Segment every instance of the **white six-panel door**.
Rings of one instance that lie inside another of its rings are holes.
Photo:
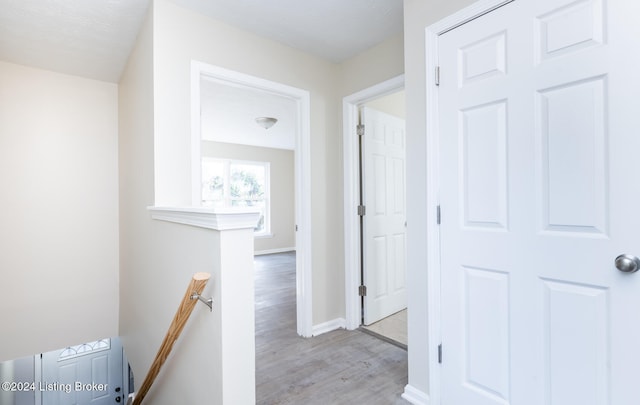
[[[640,34],[635,20],[640,7],[632,0],[518,0],[446,33],[439,37],[440,85],[438,89],[441,224],[442,396],[443,405],[630,405],[640,403],[640,314],[640,273],[627,274],[617,270],[613,260],[621,253],[640,255],[640,171],[637,166],[640,149],[640,83],[638,79]]]
[[[367,289],[364,305],[364,324],[369,325],[407,307],[406,282],[406,219],[405,186],[406,182],[405,169],[405,123],[402,119],[365,106],[361,111],[361,120],[365,126],[365,132],[363,138],[363,201],[366,208],[364,219],[364,264],[363,281]]]

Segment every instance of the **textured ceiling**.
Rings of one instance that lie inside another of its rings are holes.
[[[295,101],[286,97],[246,87],[228,85],[205,79],[201,80],[201,139],[206,140],[291,150],[295,149],[295,142],[297,105]],[[264,116],[278,119],[277,123],[267,131],[255,122],[255,118]]]
[[[111,82],[118,82],[148,7],[151,0],[0,0],[0,60]],[[255,33],[335,62],[340,62],[402,31],[402,0],[171,0],[177,4]]]
[[[111,82],[117,82],[126,63],[149,4],[149,0],[0,0],[0,60]]]
[[[334,62],[341,62],[369,48],[402,31],[403,27],[403,0],[215,0],[170,0],[174,3],[260,35],[319,56]]]

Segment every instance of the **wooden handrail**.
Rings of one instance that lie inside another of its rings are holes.
[[[140,405],[148,392],[160,371],[160,370],[170,353],[175,342],[181,333],[192,311],[198,300],[192,299],[193,293],[201,294],[210,277],[209,273],[198,272],[194,274],[183,298],[164,339],[148,372],[138,392],[136,393],[132,405]]]

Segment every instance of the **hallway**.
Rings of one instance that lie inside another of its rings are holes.
[[[295,278],[295,252],[279,254],[255,256],[256,315],[256,396],[258,405],[291,404],[357,404],[402,405],[410,403],[400,397],[407,382],[407,351],[359,331],[336,330],[307,340],[296,335]]]

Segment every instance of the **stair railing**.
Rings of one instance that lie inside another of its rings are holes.
[[[155,380],[172,349],[175,342],[181,333],[198,300],[200,300],[212,309],[212,299],[205,300],[200,296],[210,277],[209,273],[200,272],[194,274],[184,296],[153,362],[139,390],[133,396],[129,398],[128,404],[137,405],[141,404]]]

